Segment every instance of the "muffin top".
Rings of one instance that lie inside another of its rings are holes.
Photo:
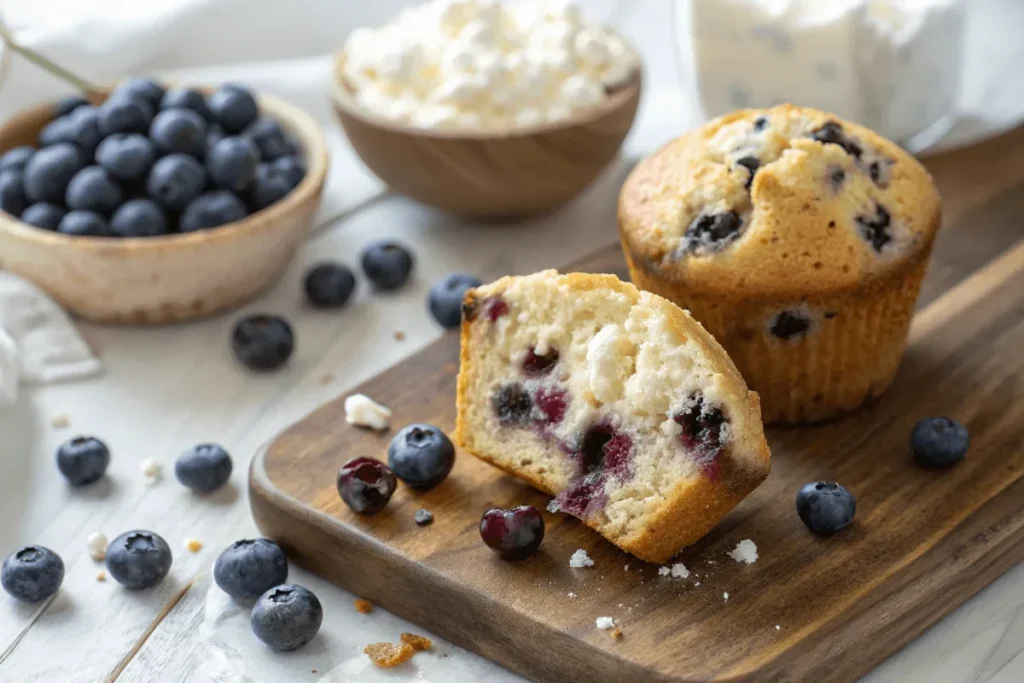
[[[623,241],[636,266],[680,284],[692,284],[710,292],[775,296],[796,296],[847,289],[892,274],[926,254],[940,222],[940,200],[930,176],[923,166],[898,146],[863,127],[811,108],[782,105],[766,110],[742,110],[720,117],[668,143],[634,169],[623,187],[619,204],[619,220]]]

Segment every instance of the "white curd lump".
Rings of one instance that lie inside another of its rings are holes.
[[[963,0],[689,0],[690,14],[680,14],[680,31],[689,31],[700,99],[706,116],[713,117],[741,108],[767,108],[784,102],[817,108],[866,126],[899,143],[942,121],[953,112],[959,88],[963,46]]]
[[[585,22],[577,5],[561,0],[520,0],[512,3],[495,0],[434,0],[404,9],[392,22],[377,28],[359,28],[350,34],[342,51],[340,71],[360,106],[375,116],[425,129],[501,131],[568,119],[576,112],[595,107],[604,101],[609,91],[629,81],[639,65],[638,57],[620,37],[608,28]]]

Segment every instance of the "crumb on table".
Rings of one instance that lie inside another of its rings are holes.
[[[402,341],[404,340],[406,336],[404,332],[402,331],[395,331],[393,334],[394,339],[397,341]]]
[[[610,631],[610,635],[614,640],[618,640],[623,637],[623,633],[620,627],[616,626]]]
[[[416,634],[408,633],[401,633],[400,638],[402,643],[411,646],[416,651],[425,651],[430,649],[432,645],[432,641],[425,637]]]
[[[107,575],[105,571],[101,571],[97,573],[96,577],[96,581],[101,582],[107,581],[106,580]]]
[[[195,539],[190,539],[186,541],[186,547],[188,551],[194,553],[198,553],[203,547],[203,543]]]
[[[68,427],[72,424],[69,416],[65,414],[60,414],[53,417],[51,421],[52,427],[56,429],[63,429]]]
[[[398,645],[394,645],[390,643],[382,642],[368,645],[364,648],[364,653],[368,655],[372,662],[379,667],[391,667],[396,666],[412,658],[416,651],[411,645],[404,643]]]
[[[356,599],[354,602],[355,609],[360,613],[365,614],[372,612],[373,607],[372,603],[368,600],[364,599]]]
[[[331,383],[334,379],[334,374],[328,373],[319,378],[318,383],[321,385],[325,385]]]

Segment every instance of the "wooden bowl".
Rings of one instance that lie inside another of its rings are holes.
[[[612,92],[602,104],[565,122],[542,124],[512,131],[474,133],[426,130],[377,118],[356,103],[352,90],[342,79],[338,68],[332,81],[332,103],[350,142],[365,165],[394,190],[424,203],[462,217],[484,219],[506,219],[547,212],[558,208],[590,184],[615,157],[634,120],[640,98],[642,75],[639,66],[632,79]]]
[[[304,111],[272,96],[258,96],[261,112],[279,121],[299,142],[308,171],[299,185],[282,200],[240,221],[205,231],[146,238],[113,238],[73,237],[27,225],[0,211],[0,266],[37,284],[70,311],[86,319],[99,322],[142,324],[169,323],[204,317],[237,306],[274,285],[310,228],[318,209],[328,166],[326,141],[319,125]],[[39,131],[52,117],[50,104],[23,111],[0,128],[0,152],[22,144],[34,145]]]

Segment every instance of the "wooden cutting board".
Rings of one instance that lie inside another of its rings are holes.
[[[461,452],[451,477],[433,491],[418,493],[401,486],[387,508],[375,516],[356,516],[340,500],[334,486],[338,466],[355,455],[384,458],[391,433],[379,435],[345,425],[340,397],[284,432],[254,458],[250,475],[251,505],[260,530],[283,544],[293,561],[454,642],[538,681],[853,681],[1024,557],[1024,239],[1024,131],[979,147],[933,160],[929,165],[945,197],[946,217],[898,378],[885,396],[853,415],[821,426],[770,430],[772,476],[708,536],[678,557],[692,572],[688,579],[658,576],[658,568],[628,556],[569,516],[545,513],[547,533],[541,552],[520,563],[501,562],[478,538],[480,513],[494,505],[532,504],[543,510],[547,497]],[[452,430],[459,340],[453,333],[357,389],[394,409],[393,426],[425,421]],[[857,522],[831,540],[813,537],[796,517],[794,497],[803,482],[837,479],[858,495]],[[952,470],[934,473],[914,466],[909,453],[909,433],[916,420],[941,413],[966,423],[973,439],[968,459]],[[582,271],[626,273],[617,245],[611,245],[573,266]],[[727,555],[741,539],[755,541],[761,558],[753,565],[739,565]],[[596,616],[613,616],[624,632],[619,641],[594,626]],[[570,570],[567,559],[577,548],[587,549],[594,567]],[[434,512],[432,526],[416,527],[412,514],[423,506]]]

